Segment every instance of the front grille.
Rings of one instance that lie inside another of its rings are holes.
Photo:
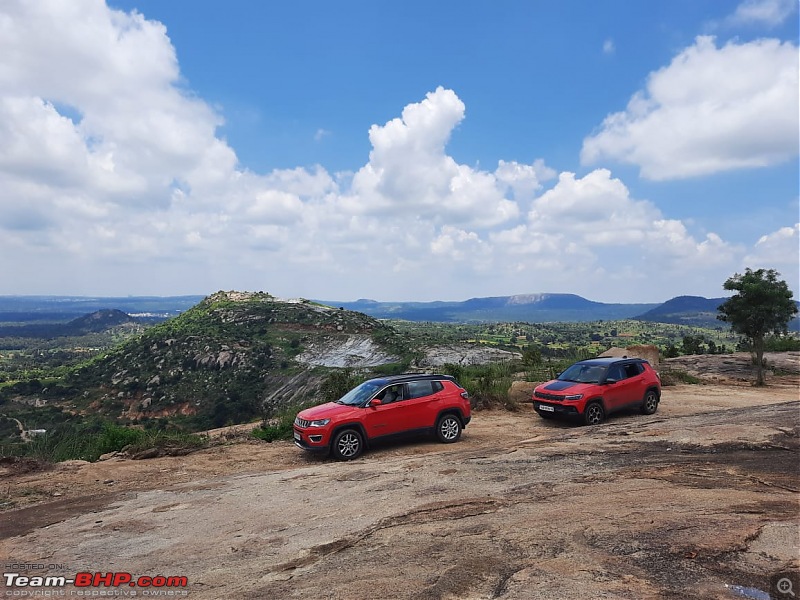
[[[535,391],[535,397],[541,399],[555,401],[563,401],[563,396],[561,396]]]
[[[294,424],[301,428],[308,428],[310,424],[310,421],[302,419],[298,417],[294,420]]]

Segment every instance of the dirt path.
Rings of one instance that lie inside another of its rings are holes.
[[[741,598],[728,584],[768,590],[771,575],[800,567],[798,454],[800,413],[797,378],[785,378],[764,391],[740,384],[666,387],[657,415],[624,414],[593,429],[539,419],[528,406],[518,413],[479,412],[458,445],[445,446],[425,440],[377,448],[353,463],[337,463],[305,455],[287,443],[248,442],[221,446],[183,457],[63,464],[50,471],[7,475],[0,489],[20,507],[0,514],[0,559],[41,565],[52,575],[82,571],[129,571],[137,575],[182,575],[188,577],[190,598],[460,599],[497,598]]]

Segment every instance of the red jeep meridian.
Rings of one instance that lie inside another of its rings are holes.
[[[421,432],[435,433],[440,441],[447,443],[456,442],[471,418],[470,404],[467,393],[452,377],[444,375],[408,374],[372,379],[364,382],[338,400],[300,411],[294,422],[294,439],[297,446],[307,451],[330,453],[339,460],[355,459],[374,440]]]
[[[585,425],[594,425],[602,422],[608,414],[626,408],[639,407],[642,413],[649,415],[656,412],[660,401],[661,387],[660,377],[646,360],[631,358],[598,358],[577,362],[568,368],[555,379],[535,388],[532,398],[534,408],[541,417],[547,419],[557,415],[580,418]]]

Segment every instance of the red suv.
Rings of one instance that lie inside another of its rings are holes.
[[[535,387],[532,398],[534,409],[543,418],[547,419],[558,415],[580,418],[587,426],[601,423],[607,414],[626,408],[639,407],[642,413],[649,415],[656,412],[660,401],[661,387],[660,377],[646,360],[630,358],[597,358],[574,363],[554,380]]]
[[[330,453],[339,460],[350,460],[359,456],[372,441],[418,432],[435,433],[439,440],[445,443],[456,442],[471,418],[469,395],[452,377],[444,375],[408,374],[367,380],[338,400],[300,411],[294,422],[294,439],[297,446],[307,451]]]

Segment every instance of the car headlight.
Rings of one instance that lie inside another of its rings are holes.
[[[569,400],[573,401],[582,399],[583,398],[583,394],[576,394],[574,395],[568,395],[564,397],[564,400]]]
[[[315,420],[309,421],[308,426],[309,427],[322,427],[326,425],[330,422],[330,419],[322,419],[320,420]]]

